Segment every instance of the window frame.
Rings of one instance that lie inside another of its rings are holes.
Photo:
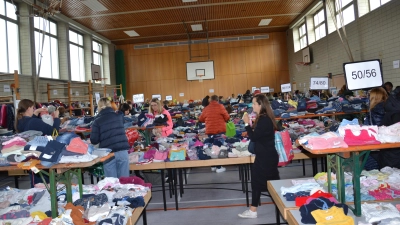
[[[304,22],[298,26],[299,39],[300,45],[300,50],[308,46],[309,45],[307,33],[307,27],[306,22]],[[306,40],[306,45],[304,46],[302,46],[302,41],[301,41],[304,37]],[[300,31],[303,26],[304,26],[305,31],[303,35],[302,36]]]
[[[103,43],[102,43],[98,41],[93,39],[92,42],[92,57],[94,60],[94,54],[99,54],[101,57],[101,61],[99,66],[100,66],[102,74],[102,78],[104,78],[104,69],[103,52]],[[94,50],[94,46],[93,43],[97,43],[97,44],[101,45],[101,52]],[[95,81],[95,83],[101,83],[101,81]],[[99,64],[95,64],[93,61],[93,64],[97,65]]]
[[[356,2],[354,2],[358,0],[351,0],[348,4],[344,6],[342,5],[341,11],[343,12],[348,8],[352,6],[353,6],[353,8],[354,20],[350,22],[348,23],[350,23],[356,20],[357,19],[356,16]],[[334,3],[335,13],[335,19],[338,20],[337,19],[339,12],[339,11],[336,4],[336,0],[333,0],[335,4]],[[343,27],[342,26],[342,24],[338,21],[336,21],[338,25],[339,28]],[[348,24],[343,24],[343,26],[345,26]],[[343,1],[341,0],[340,0],[338,1]]]
[[[5,22],[5,32],[6,48],[6,52],[7,56],[6,59],[7,67],[7,71],[0,71],[0,72],[11,73],[15,70],[13,70],[11,71],[9,67],[10,65],[8,37],[8,23],[6,22],[14,23],[17,27],[18,48],[18,71],[20,71],[21,65],[21,58],[20,35],[19,25],[20,21],[18,15],[15,20],[7,16],[7,7],[6,3],[13,4],[17,11],[19,10],[19,7],[17,3],[14,3],[14,4],[6,0],[0,0],[4,5],[4,11],[5,15],[1,15],[0,13],[0,19],[4,20]]]
[[[39,32],[40,35],[44,34],[57,40],[57,44],[56,49],[57,47],[57,52],[59,55],[59,50],[58,33],[58,25],[57,21],[55,21],[49,18],[45,19],[47,20],[55,24],[55,28],[57,32],[56,35],[50,33],[45,30],[41,30],[41,29],[35,27],[35,23],[34,26],[34,35],[35,33],[35,32]],[[57,62],[58,68],[58,77],[54,77],[53,74],[51,74],[51,78],[45,77],[41,77],[39,73],[39,77],[43,78],[52,79],[60,79],[60,73],[59,56],[58,54],[57,56],[58,64]],[[49,43],[50,60],[52,60],[52,47],[51,40]],[[50,65],[51,69],[51,70],[53,73],[53,62],[51,61]],[[36,65],[38,60],[36,52],[35,54],[35,57]],[[49,25],[49,32],[50,30],[50,23]],[[40,17],[39,19],[44,19]],[[36,39],[35,41],[35,46],[36,44]],[[39,41],[41,41],[40,39]],[[37,68],[36,69],[37,71]]]
[[[373,9],[371,9],[371,1],[377,1],[375,0],[368,0],[368,2],[369,12],[370,12],[381,7],[383,7],[381,6],[388,3],[393,0],[390,0],[387,2],[383,4],[382,5],[382,0],[379,0],[379,4],[380,4],[377,8]]]
[[[83,80],[76,80],[72,79],[72,74],[71,76],[71,80],[74,81],[85,82],[86,77],[85,76],[85,62],[84,39],[84,34],[81,33],[73,29],[69,29],[68,32],[69,33],[71,31],[77,34],[82,36],[82,45],[79,44],[71,41],[70,39],[70,35],[68,34],[69,39],[68,40],[68,44],[76,46],[79,48],[82,48],[83,52],[82,56],[83,58],[83,59],[78,61],[81,63],[82,61],[83,65]],[[72,63],[70,59],[69,61],[69,65],[72,71]],[[70,51],[71,48],[69,47],[69,51]],[[71,56],[71,52],[70,53],[70,58]]]
[[[313,19],[314,29],[315,37],[315,41],[317,41],[323,38],[324,37],[320,37],[318,40],[317,37],[316,33],[317,28],[322,27],[320,26],[325,26],[323,27],[325,31],[325,36],[324,36],[325,38],[327,34],[326,29],[326,13],[324,9],[324,7],[322,7],[322,8],[315,13],[314,12]],[[315,16],[317,16],[322,10],[324,13],[323,21],[318,24],[315,24]]]

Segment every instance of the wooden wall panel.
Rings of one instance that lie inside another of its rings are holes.
[[[170,95],[172,95],[173,99],[177,96],[175,92],[175,80],[173,79],[169,79],[171,80],[162,80],[161,83],[161,88],[162,100],[165,100],[165,96]]]
[[[260,50],[261,70],[263,72],[275,71],[276,69],[275,64],[275,60],[274,49],[273,45],[263,45]]]
[[[174,52],[172,56],[174,58],[174,62],[173,66],[175,67],[175,79],[185,79],[186,81],[186,62],[190,61],[189,60],[188,52]]]
[[[186,99],[187,101],[190,97],[191,99],[189,91],[189,86],[186,79],[175,79],[175,90],[174,99],[176,99],[181,102]],[[183,97],[179,96],[180,93],[184,93],[184,95]]]
[[[257,73],[261,71],[261,66],[260,61],[261,63],[260,52],[260,47],[258,46],[252,45],[254,46],[247,46],[245,47],[246,67],[246,73],[249,74],[253,73]]]
[[[195,81],[191,81],[187,82],[189,85],[189,95],[187,99],[198,100],[204,98],[204,90],[203,86],[204,80],[203,82]]]
[[[224,96],[224,98],[231,96],[232,93],[234,93],[233,79],[233,75],[229,75],[227,76],[219,76],[217,80],[218,86],[218,95],[220,96]]]
[[[251,91],[251,86],[250,88],[247,84],[247,78],[246,74],[241,74],[237,75],[233,75],[234,87],[234,92],[236,95],[239,94],[244,94],[249,88]]]
[[[252,74],[247,74],[247,85],[250,89],[251,91],[251,87],[255,87],[260,88],[262,82],[260,81],[262,81],[261,77],[261,73],[250,73]]]
[[[206,95],[210,95],[217,94],[226,97],[232,94],[242,94],[253,86],[257,87],[268,86],[275,89],[277,93],[280,89],[280,83],[289,83],[288,63],[286,39],[286,33],[283,32],[279,33],[270,33],[270,38],[257,40],[223,42],[210,44],[210,60],[214,60],[215,72],[215,80],[205,80],[201,83],[197,81],[186,81],[186,62],[189,62],[189,54],[187,45],[164,47],[134,50],[134,45],[126,45],[116,46],[124,51],[127,81],[127,94],[131,97],[132,94],[141,93],[145,93],[145,98],[151,98],[151,94],[161,94],[164,100],[166,95],[173,95],[173,98],[181,101],[191,99],[202,99]],[[206,44],[196,45],[194,43],[192,55],[205,55],[208,53]],[[195,58],[191,61],[206,61],[208,58]],[[178,93],[184,93],[185,97],[180,97]],[[214,93],[209,93],[209,89],[214,89]]]
[[[231,48],[230,51],[232,63],[232,74],[245,74],[246,72],[246,67],[245,48],[243,47],[238,47],[234,48]]]

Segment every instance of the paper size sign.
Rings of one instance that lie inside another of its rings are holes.
[[[281,92],[285,93],[286,92],[291,92],[291,84],[289,83],[285,84],[281,84]]]
[[[260,90],[261,93],[269,93],[270,91],[269,87],[261,87]]]
[[[152,99],[157,99],[161,101],[161,95],[159,94],[154,94],[156,95],[152,95]]]
[[[214,93],[214,89],[209,89],[209,93]]]
[[[79,91],[76,91],[75,94],[77,96],[79,96]]]
[[[134,94],[133,97],[133,103],[140,103],[144,102],[144,94]]]
[[[253,94],[256,89],[256,87],[252,87],[252,89],[251,94],[252,92]]]
[[[329,88],[329,78],[327,77],[311,77],[310,82],[310,89],[313,90],[328,90]]]
[[[182,97],[184,96],[184,93],[179,93],[179,96]]]
[[[3,93],[4,92],[11,92],[11,90],[10,85],[4,85]]]
[[[343,64],[345,75],[347,87],[350,90],[355,90],[371,88],[375,87],[379,87],[383,85],[383,80],[381,66],[380,62],[377,58],[376,60],[362,61],[358,62],[346,63]]]
[[[166,100],[171,101],[172,101],[172,96],[166,96]]]
[[[271,92],[274,92],[274,88],[270,88],[269,91],[269,92],[273,93]]]
[[[53,90],[53,94],[56,95],[58,94],[58,91],[57,90]]]

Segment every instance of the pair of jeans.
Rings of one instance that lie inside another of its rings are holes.
[[[104,171],[105,176],[108,177],[120,178],[121,177],[129,177],[129,161],[128,150],[122,150],[120,151],[114,152],[114,158],[105,162],[103,165]]]

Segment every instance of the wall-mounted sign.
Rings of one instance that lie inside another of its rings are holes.
[[[140,103],[144,102],[144,94],[134,94],[133,97],[133,102],[136,103]]]
[[[58,93],[58,91],[57,90],[53,90],[53,95],[57,95]]]
[[[172,96],[166,96],[166,100],[171,101],[172,101]]]
[[[184,96],[184,93],[179,93],[179,96],[182,97]]]
[[[214,93],[214,89],[209,89],[209,93]]]
[[[161,95],[159,94],[154,94],[153,96],[152,94],[152,99],[157,99],[161,101]]]
[[[11,92],[11,90],[10,85],[4,85],[3,93],[4,92]]]
[[[77,96],[79,96],[79,91],[76,91],[75,94]]]

